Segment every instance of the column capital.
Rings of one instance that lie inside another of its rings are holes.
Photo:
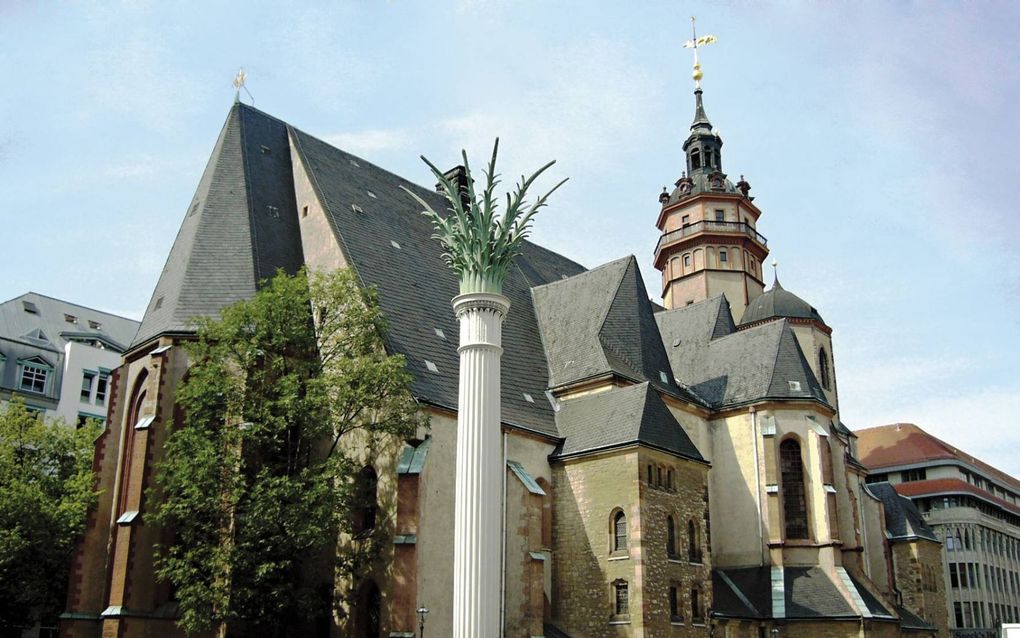
[[[470,310],[491,310],[499,313],[500,315],[505,316],[510,308],[510,300],[506,297],[500,294],[480,292],[473,292],[459,295],[453,298],[452,303],[455,314],[459,317],[463,314]]]

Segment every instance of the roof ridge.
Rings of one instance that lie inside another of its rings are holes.
[[[90,311],[95,312],[137,323],[141,321],[129,317],[91,307],[57,298],[50,295],[39,293],[30,290],[25,293],[18,295],[0,303],[0,305],[15,301],[29,295],[35,295],[52,301]]]

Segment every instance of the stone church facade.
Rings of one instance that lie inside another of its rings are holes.
[[[680,179],[660,196],[657,223],[662,234],[654,253],[663,306],[650,301],[633,255],[590,269],[534,244],[525,244],[503,287],[512,307],[504,325],[502,415],[506,463],[503,624],[506,637],[945,636],[945,609],[918,604],[932,579],[912,578],[910,557],[932,555],[930,535],[890,536],[888,494],[870,491],[856,453],[856,436],[840,421],[831,329],[817,310],[776,282],[765,291],[763,268],[769,247],[757,228],[761,214],[743,177],[735,185],[722,170],[721,140],[708,121],[700,88]],[[113,377],[109,426],[98,442],[94,466],[104,490],[75,558],[61,636],[174,636],[176,607],[171,590],[152,577],[152,547],[173,537],[146,519],[152,475],[175,411],[174,392],[189,366],[182,343],[192,337],[189,320],[254,294],[260,281],[280,270],[354,268],[365,285],[375,285],[388,322],[387,349],[405,355],[414,379],[412,390],[432,424],[410,441],[351,442],[377,498],[370,528],[387,542],[373,569],[352,583],[337,583],[356,601],[316,627],[323,636],[418,636],[417,607],[426,606],[429,636],[451,635],[453,519],[457,389],[457,324],[449,303],[457,293],[457,278],[444,265],[427,221],[399,186],[410,188],[441,210],[440,196],[239,102],[231,108],[136,336]]]

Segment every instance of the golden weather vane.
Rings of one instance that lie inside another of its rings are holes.
[[[235,89],[235,103],[239,102],[240,89],[244,89],[252,101],[252,105],[254,106],[254,98],[246,86],[247,73],[242,66],[237,73],[232,83]]]
[[[696,89],[700,89],[700,81],[703,76],[698,56],[698,48],[717,42],[717,38],[713,35],[705,35],[698,37],[696,33],[695,17],[691,16],[692,26],[692,39],[685,42],[683,46],[694,50],[694,60],[692,76],[695,82]]]

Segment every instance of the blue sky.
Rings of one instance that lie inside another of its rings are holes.
[[[1020,258],[1020,237],[1015,200],[1020,134],[1020,3],[747,3],[435,2],[255,3],[160,3],[140,1],[53,3],[0,2],[0,187],[5,264],[0,299],[31,290],[135,317],[141,316],[233,97],[232,77],[244,65],[256,107],[422,184],[433,183],[418,155],[452,166],[461,147],[480,159],[500,135],[504,174],[513,176],[558,158],[553,177],[571,177],[538,220],[534,239],[591,267],[626,254],[637,255],[652,295],[659,281],[651,266],[659,192],[682,171],[682,147],[693,113],[690,53],[681,47],[695,13],[701,30],[720,39],[702,54],[706,110],[724,138],[723,166],[732,178],[745,174],[763,214],[758,229],[768,237],[784,285],[816,306],[831,326],[844,421],[855,428],[909,420],[1014,474],[1020,476]]]

